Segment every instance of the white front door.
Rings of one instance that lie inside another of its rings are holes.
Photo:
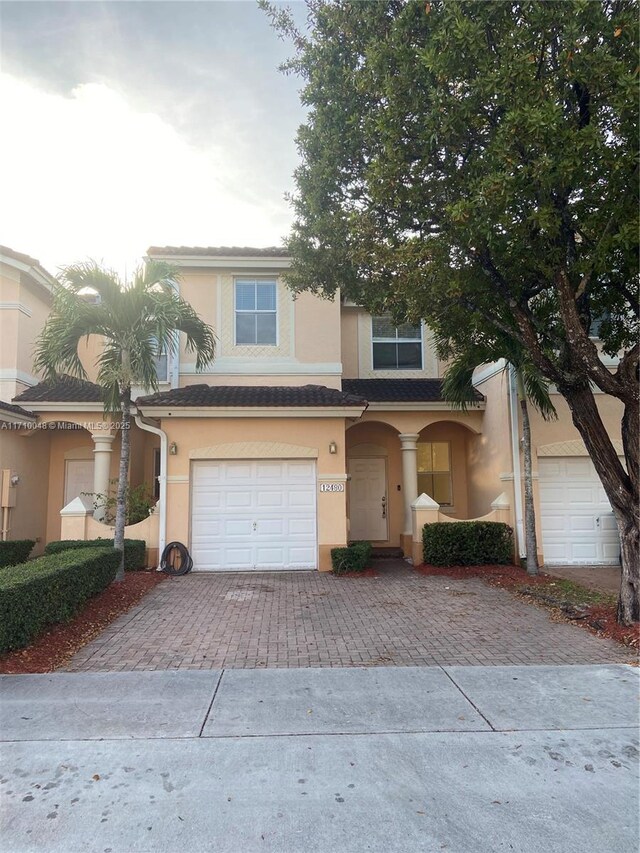
[[[313,569],[317,567],[316,503],[316,482],[315,461],[307,459],[282,460],[269,459],[265,460],[211,460],[194,462],[192,468],[191,507],[191,553],[196,571]]]
[[[585,565],[596,564],[611,565],[617,563],[620,551],[617,525],[605,493],[590,457],[543,457],[538,460],[541,524],[545,564],[553,565]]]
[[[93,493],[94,485],[94,459],[78,459],[76,460],[67,460],[65,466],[64,507],[82,493]]]
[[[387,510],[386,463],[385,458],[353,458],[348,460],[349,486],[349,507],[350,529],[349,536],[351,540],[388,541]]]

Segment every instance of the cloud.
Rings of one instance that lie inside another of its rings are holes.
[[[109,83],[86,83],[75,86],[68,95],[52,92],[8,74],[0,74],[0,99],[5,120],[0,146],[4,202],[0,216],[2,240],[14,248],[36,256],[51,269],[92,256],[121,270],[137,262],[149,244],[215,245],[219,244],[276,245],[287,232],[292,215],[280,192],[267,199],[241,189],[247,182],[239,160],[227,155],[222,145],[209,141],[205,148],[194,144],[157,113],[146,111]],[[263,156],[256,145],[255,158]]]

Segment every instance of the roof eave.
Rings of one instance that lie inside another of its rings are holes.
[[[333,418],[360,417],[366,409],[366,405],[320,406],[279,407],[275,406],[164,406],[145,405],[142,401],[138,400],[135,405],[142,414],[158,418],[241,418],[245,417],[312,418]]]

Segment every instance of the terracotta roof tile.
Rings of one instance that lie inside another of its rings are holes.
[[[232,407],[320,407],[343,406],[365,406],[365,401],[358,396],[323,386],[316,385],[294,386],[211,386],[204,384],[198,384],[138,398],[135,403],[140,407]]]
[[[393,402],[397,403],[414,402],[445,402],[442,393],[442,379],[437,378],[423,379],[402,379],[344,379],[342,383],[344,391],[364,398],[369,402]],[[484,399],[483,395],[475,391],[476,400],[480,402]]]
[[[16,405],[0,400],[0,419],[2,419],[2,413],[5,412],[26,417],[35,417],[35,414],[22,408],[21,406]]]
[[[88,381],[78,379],[67,375],[63,375],[53,381],[43,381],[29,388],[14,398],[14,402],[103,402],[103,392],[100,386]]]

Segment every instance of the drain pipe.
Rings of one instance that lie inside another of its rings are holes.
[[[520,437],[518,407],[518,400],[515,369],[513,365],[509,365],[508,377],[509,399],[511,434],[514,494],[514,504],[516,535],[516,545],[519,556],[522,560],[526,555],[524,529],[522,493],[522,483],[520,459]]]
[[[138,427],[142,430],[151,433],[160,437],[160,461],[159,492],[160,514],[159,523],[159,560],[165,548],[166,542],[167,500],[167,435],[163,430],[146,421],[139,413],[135,415],[135,421]]]

